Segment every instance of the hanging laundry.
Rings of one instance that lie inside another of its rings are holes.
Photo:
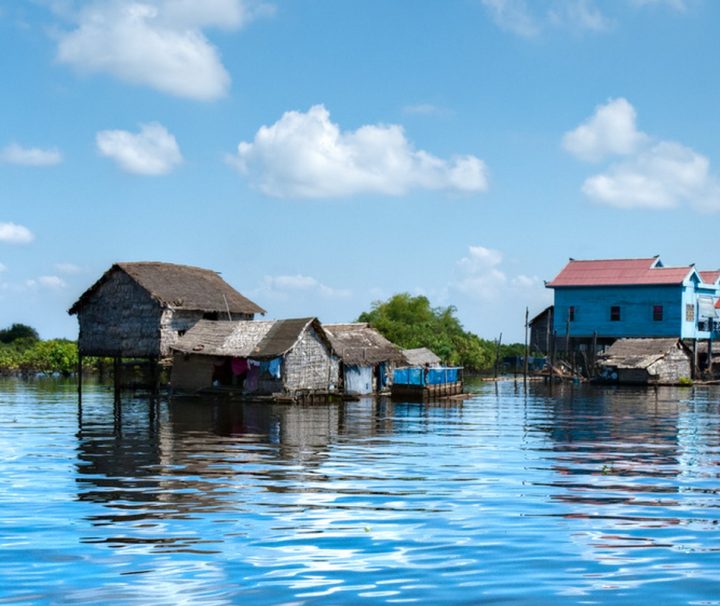
[[[247,373],[248,369],[248,362],[246,358],[232,358],[231,363],[231,367],[233,375],[238,376]]]
[[[268,368],[269,373],[276,379],[281,379],[281,366],[282,358],[278,357],[269,361]]]

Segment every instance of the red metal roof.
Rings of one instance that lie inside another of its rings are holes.
[[[701,275],[702,281],[706,284],[713,284],[717,281],[720,276],[720,270],[712,270],[708,271],[699,271],[700,277]]]
[[[611,286],[681,284],[693,270],[692,266],[678,267],[654,267],[659,258],[633,259],[581,260],[570,260],[560,273],[547,286],[552,288],[574,286]]]

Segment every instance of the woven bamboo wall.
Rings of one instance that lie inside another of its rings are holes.
[[[284,378],[286,390],[291,392],[300,389],[325,390],[337,387],[339,375],[339,361],[329,350],[327,346],[318,336],[313,328],[309,327],[303,334],[300,340],[290,352],[286,355],[284,365]]]
[[[150,357],[160,355],[160,323],[162,311],[160,305],[142,288],[124,273],[118,271],[100,286],[91,299],[86,302],[78,313],[79,329],[79,350],[82,355],[137,357]]]

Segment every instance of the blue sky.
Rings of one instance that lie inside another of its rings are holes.
[[[4,84],[0,102],[0,325],[22,322],[36,326],[43,337],[75,337],[78,327],[66,308],[115,261],[156,260],[210,267],[277,318],[316,315],[323,321],[349,321],[380,299],[401,291],[427,295],[434,305],[455,305],[463,325],[487,338],[522,339],[525,306],[537,313],[552,299],[542,281],[552,279],[568,259],[661,255],[665,265],[697,264],[700,269],[720,268],[720,253],[714,247],[720,209],[720,76],[716,66],[720,3],[709,0],[460,0],[432,1],[238,0],[0,0],[0,71]]]

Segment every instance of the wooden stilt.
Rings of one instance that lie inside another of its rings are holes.
[[[78,354],[77,376],[77,380],[78,398],[80,403],[82,399],[82,384],[83,378],[82,376],[83,358],[82,354]]]
[[[116,402],[120,402],[121,386],[121,358],[117,356],[113,358],[113,371],[114,393],[114,398]]]

